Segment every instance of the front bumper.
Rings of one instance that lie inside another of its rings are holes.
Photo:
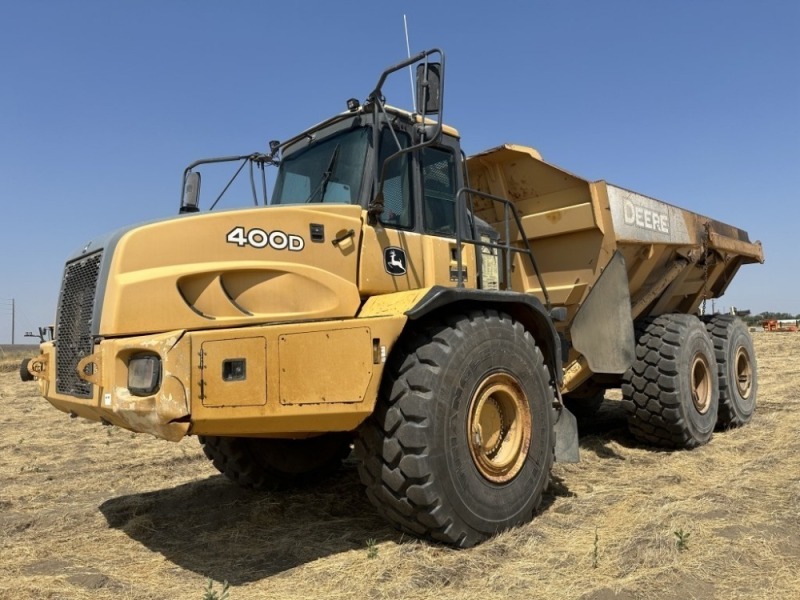
[[[120,339],[107,339],[94,346],[94,352],[80,361],[77,368],[80,378],[92,384],[91,398],[77,398],[56,392],[55,346],[51,341],[42,345],[40,356],[30,361],[27,368],[38,380],[42,395],[57,408],[71,414],[176,441],[188,434],[246,436],[285,436],[353,430],[372,412],[386,358],[406,322],[403,315],[193,332],[179,331]],[[135,396],[128,388],[128,366],[130,359],[143,353],[159,356],[161,363],[161,387],[151,396]]]
[[[80,378],[92,384],[91,398],[80,398],[58,393],[56,389],[55,348],[52,341],[41,345],[41,355],[29,361],[28,369],[38,380],[41,393],[53,406],[72,415],[119,426],[137,432],[146,432],[167,440],[176,441],[185,436],[189,429],[190,401],[186,384],[190,377],[188,355],[190,343],[181,330],[163,334],[115,340],[105,340],[95,346],[95,352],[79,362],[78,369]],[[159,355],[162,362],[162,380],[159,390],[151,396],[135,397],[127,389],[127,363],[130,357],[144,351]]]

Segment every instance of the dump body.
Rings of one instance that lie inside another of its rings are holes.
[[[590,182],[543,161],[536,149],[507,145],[468,158],[467,166],[471,188],[510,199],[515,205],[553,305],[567,308],[567,318],[557,326],[572,346],[565,368],[564,392],[572,392],[594,375],[619,375],[627,361],[602,356],[610,349],[593,346],[595,335],[624,337],[613,332],[623,330],[631,331],[633,320],[670,313],[696,313],[706,299],[721,297],[742,264],[764,262],[761,242],[751,242],[746,231],[602,181]],[[529,263],[517,255],[512,284],[513,289],[542,296],[542,288]],[[475,196],[473,204],[476,215],[499,228],[503,217],[497,205]],[[593,304],[602,307],[602,312],[587,308],[587,301],[608,270],[608,282]],[[605,319],[583,317],[590,312],[605,315]],[[522,242],[518,230],[511,231],[512,240]],[[616,308],[616,318],[607,318]]]

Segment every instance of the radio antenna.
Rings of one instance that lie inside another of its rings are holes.
[[[411,89],[412,100],[412,104],[415,113],[417,111],[415,94],[414,89],[413,73],[411,65],[408,66]],[[405,34],[405,38],[407,49],[407,55],[409,59],[411,58],[409,38],[408,32],[407,19],[406,15],[404,13],[403,17]]]

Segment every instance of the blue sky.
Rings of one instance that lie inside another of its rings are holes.
[[[264,150],[269,139],[283,139],[341,110],[347,97],[365,98],[383,68],[404,58],[403,13],[408,15],[412,52],[438,45],[447,53],[446,121],[460,130],[467,154],[508,142],[536,146],[547,160],[589,179],[604,179],[743,228],[764,243],[767,263],[744,267],[718,305],[800,313],[800,276],[798,270],[800,139],[800,1],[743,2],[730,0],[515,2],[402,2],[348,3],[28,1],[0,0],[0,343],[10,342],[10,298],[17,299],[17,343],[25,331],[53,322],[64,259],[91,238],[120,226],[176,214],[182,169],[196,158]],[[389,103],[409,105],[408,83],[386,91]]]

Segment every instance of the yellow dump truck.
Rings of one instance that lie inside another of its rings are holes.
[[[23,379],[37,379],[42,395],[62,412],[175,441],[194,434],[217,469],[238,484],[258,489],[272,489],[329,475],[353,449],[367,494],[382,515],[403,531],[464,548],[532,517],[548,483],[553,460],[577,460],[577,422],[566,406],[591,411],[607,388],[621,386],[633,434],[647,443],[687,449],[708,441],[714,429],[740,425],[752,418],[757,392],[756,362],[748,332],[738,319],[697,315],[707,299],[720,296],[742,264],[763,261],[762,247],[740,230],[607,183],[586,181],[547,163],[531,147],[505,146],[465,158],[457,131],[443,124],[444,55],[431,49],[385,70],[365,102],[347,100],[347,110],[288,140],[269,144],[269,152],[197,161],[185,170],[179,216],[122,229],[87,243],[67,260],[57,309],[55,338],[21,366]],[[200,170],[233,160],[249,166],[254,206],[230,210],[200,210]],[[387,105],[382,91],[387,77],[417,65],[416,108],[410,112]],[[270,198],[253,173],[274,166],[278,172]]]

